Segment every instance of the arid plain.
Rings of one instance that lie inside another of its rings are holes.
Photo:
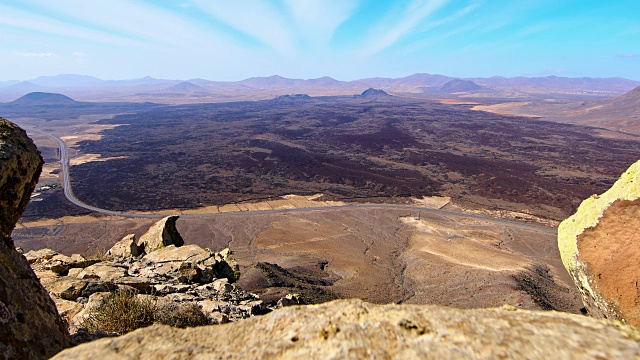
[[[568,110],[579,100],[592,108],[620,99],[576,94],[575,85],[558,88],[556,93],[542,93],[539,88],[523,87],[528,93],[485,85],[468,91],[469,83],[452,83],[455,94],[405,83],[386,87],[393,97],[378,93],[344,97],[353,90],[345,84],[340,91],[318,86],[308,93],[339,96],[278,96],[288,85],[263,85],[253,95],[254,99],[271,92],[273,99],[213,104],[165,105],[156,104],[71,106],[72,112],[59,105],[49,119],[38,118],[39,105],[8,118],[26,127],[47,161],[40,183],[40,188],[14,232],[14,241],[26,250],[49,247],[64,253],[101,253],[128,233],[142,234],[155,219],[115,216],[96,213],[69,203],[61,189],[57,142],[48,135],[61,138],[69,148],[72,188],[79,199],[96,207],[140,214],[183,214],[177,226],[186,241],[216,250],[231,247],[242,267],[240,285],[270,300],[294,291],[310,302],[355,297],[374,302],[434,303],[459,307],[484,307],[508,304],[524,308],[580,312],[581,301],[561,263],[557,249],[555,224],[570,214],[582,199],[605,190],[630,163],[640,158],[639,140],[628,119],[624,128],[593,122],[583,127],[579,121],[546,118],[542,111],[563,102]],[[183,91],[178,98],[183,103],[199,103],[198,97]],[[243,100],[252,95],[245,92],[230,100]],[[509,115],[519,107],[523,116]]]

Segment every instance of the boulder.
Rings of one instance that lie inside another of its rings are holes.
[[[100,262],[85,268],[77,276],[78,279],[99,279],[105,281],[113,281],[122,277],[127,276],[127,267],[122,265],[106,262]]]
[[[157,222],[144,234],[139,238],[138,245],[145,253],[150,253],[163,247],[174,245],[178,247],[182,246],[185,243],[176,228],[176,222],[179,216],[168,216]]]
[[[357,300],[339,300],[319,305],[286,307],[263,316],[229,324],[180,329],[157,325],[137,330],[121,337],[102,339],[63,351],[52,359],[120,358],[125,359],[170,359],[214,358],[253,359],[259,358],[280,359],[359,359],[363,358],[394,359],[436,359],[471,358],[475,359],[522,358],[590,358],[630,359],[640,357],[640,334],[637,329],[617,323],[566,313],[502,309],[477,309],[467,310],[425,305],[376,305]]]
[[[202,264],[211,268],[216,278],[224,278],[228,279],[232,283],[239,279],[240,276],[239,265],[233,257],[232,252],[229,248],[226,248],[221,251],[214,254],[214,256],[204,261]]]
[[[212,288],[217,292],[221,294],[226,294],[230,293],[235,289],[234,285],[229,283],[228,279],[224,278],[223,278],[215,280],[212,284]]]
[[[60,315],[69,324],[73,318],[81,311],[83,310],[84,306],[78,302],[66,300],[58,297],[52,297],[54,301]]]
[[[201,263],[215,255],[214,253],[208,250],[204,249],[197,245],[189,245],[177,247],[173,245],[167,245],[167,246],[153,252],[149,253],[143,257],[143,261],[155,263],[177,262],[181,262]]]
[[[35,146],[22,129],[0,117],[0,357],[5,358],[35,359],[48,358],[71,344],[71,340],[67,331],[63,320],[59,315],[53,301],[47,292],[40,284],[26,257],[17,252],[10,235],[29,200],[31,193],[35,187],[42,168],[43,160]]]
[[[143,277],[132,277],[128,276],[126,277],[122,277],[114,281],[114,282],[118,287],[127,286],[131,287],[142,293],[147,293],[151,291],[152,285],[157,284],[157,281],[149,278]]]
[[[594,317],[620,320],[640,327],[640,287],[637,283],[640,279],[640,249],[638,245],[640,230],[640,161],[631,166],[610,189],[601,195],[594,195],[582,203],[574,214],[560,224],[558,231],[558,243],[563,263],[580,291],[586,310]]]
[[[81,297],[87,297],[98,292],[107,292],[114,289],[114,285],[110,282],[95,280],[80,279],[68,277],[61,277],[44,283],[44,285],[51,294],[66,300],[75,300]]]
[[[81,269],[96,263],[100,261],[96,259],[89,260],[78,254],[74,254],[70,257],[62,254],[57,254],[52,257],[47,259],[43,258],[37,259],[32,265],[35,271],[41,270],[39,269],[49,270],[59,275],[66,275],[71,268],[79,268]]]
[[[100,292],[89,295],[87,302],[82,310],[77,313],[69,322],[69,329],[72,333],[77,331],[83,327],[83,322],[90,316],[91,316],[110,294],[105,292]]]
[[[130,234],[125,236],[122,240],[118,241],[112,248],[107,251],[106,256],[112,258],[121,258],[136,257],[140,255],[139,249],[136,240],[135,234]]]
[[[59,254],[59,253],[51,249],[46,248],[44,249],[36,250],[32,250],[24,254],[26,259],[27,259],[30,264],[34,263],[40,260],[46,260],[50,259]]]
[[[289,306],[300,305],[304,304],[304,302],[299,294],[287,294],[282,298],[277,301],[277,303],[276,307],[279,308],[285,307]]]

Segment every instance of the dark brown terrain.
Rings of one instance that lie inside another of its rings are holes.
[[[640,142],[631,140],[614,140],[600,137],[595,129],[470,110],[469,105],[444,105],[432,101],[380,96],[368,97],[334,97],[314,98],[282,97],[267,101],[177,106],[122,115],[98,123],[120,126],[104,131],[102,140],[79,142],[80,153],[96,153],[108,158],[123,157],[117,160],[84,163],[71,168],[75,193],[87,203],[108,209],[129,210],[151,210],[195,207],[274,197],[292,193],[301,194],[323,193],[327,198],[340,199],[407,197],[446,195],[459,202],[525,212],[555,219],[565,218],[582,199],[605,190],[623,170],[640,157]]]

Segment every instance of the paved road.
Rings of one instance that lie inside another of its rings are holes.
[[[517,225],[555,233],[555,229],[542,226],[492,218],[473,214],[437,209],[433,209],[409,205],[379,204],[347,204],[345,205],[312,207],[288,209],[256,210],[232,212],[199,214],[187,214],[179,215],[183,218],[202,218],[220,216],[242,216],[250,214],[294,213],[333,210],[358,209],[405,210],[409,214],[415,215],[419,212],[424,215],[430,214],[434,214],[458,216],[510,225]],[[68,148],[62,139],[54,135],[34,129],[29,130],[46,136],[56,141],[60,151],[61,172],[64,194],[67,199],[72,203],[80,207],[99,213],[125,217],[158,219],[167,216],[151,213],[132,213],[124,211],[116,211],[95,207],[85,203],[77,198],[73,192],[70,179],[69,168]]]

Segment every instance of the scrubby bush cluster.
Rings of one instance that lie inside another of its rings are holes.
[[[194,304],[182,304],[165,301],[156,301],[150,298],[139,297],[136,291],[130,290],[122,290],[108,295],[96,309],[90,313],[82,324],[90,333],[100,332],[124,334],[139,328],[148,326],[157,323],[184,328],[205,325],[209,323],[208,319],[198,306]]]

